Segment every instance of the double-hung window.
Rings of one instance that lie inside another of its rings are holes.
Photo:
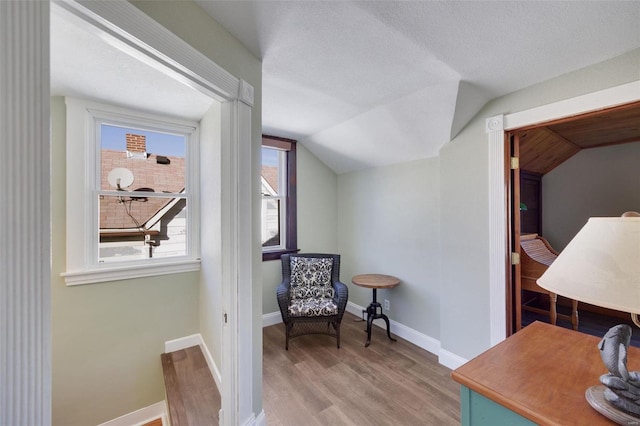
[[[63,274],[68,285],[80,284],[195,270],[199,269],[198,207],[198,124],[179,119],[168,118],[75,99],[67,98],[67,272]]]
[[[261,190],[262,201],[261,210],[261,240],[263,251],[263,260],[269,260],[278,259],[282,253],[297,252],[296,184],[296,142],[288,139],[265,135],[262,139],[262,157]]]

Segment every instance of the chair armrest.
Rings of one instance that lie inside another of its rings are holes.
[[[333,286],[335,293],[334,299],[338,306],[338,313],[341,318],[346,308],[348,298],[348,287],[343,283],[339,281],[334,281]]]
[[[285,280],[280,283],[277,289],[277,299],[280,310],[283,318],[288,317],[289,292],[290,284],[290,278],[286,278]]]

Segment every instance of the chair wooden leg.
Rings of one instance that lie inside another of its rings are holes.
[[[550,322],[552,325],[556,325],[557,319],[557,312],[556,308],[557,300],[557,294],[553,293],[549,293],[550,305]]]
[[[578,301],[576,300],[572,300],[572,307],[571,320],[573,329],[577,331],[578,329],[579,321],[578,312],[577,307],[578,309]]]

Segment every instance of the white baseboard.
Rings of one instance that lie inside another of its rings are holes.
[[[222,381],[221,374],[210,352],[200,333],[191,335],[165,342],[165,352],[172,352],[188,348],[194,346],[200,346],[204,356],[218,389],[222,389],[221,385]]]
[[[222,382],[221,373],[213,359],[213,358],[207,346],[204,341],[199,334],[201,342],[200,343],[201,350],[202,350],[206,361],[219,391],[221,392],[222,388]]]
[[[149,406],[98,425],[99,426],[139,426],[149,422],[160,417],[162,420],[163,425],[168,425],[166,414],[166,404],[164,400]]]
[[[165,342],[165,353],[174,352],[180,350],[185,349],[189,347],[200,345],[202,338],[200,334],[191,335],[168,341]]]
[[[392,333],[400,337],[433,354],[438,355],[440,348],[440,342],[436,339],[415,330],[405,325],[390,319],[390,329]],[[352,302],[348,302],[346,310],[355,315],[361,317],[365,308]],[[374,325],[384,329],[386,329],[386,324],[381,321],[373,322]]]
[[[445,350],[441,348],[439,355],[439,363],[453,370],[456,369],[466,363],[468,360],[453,353]]]
[[[282,318],[281,314],[278,310],[277,312],[267,313],[269,314],[263,314],[262,318],[262,322],[263,328],[269,326],[274,325],[280,323],[282,323]]]
[[[390,319],[390,328],[392,333],[433,354],[438,356],[439,363],[450,369],[455,369],[468,361],[455,354],[442,349],[440,341],[415,330],[405,325]],[[352,302],[348,302],[346,311],[362,318],[365,308]],[[381,328],[386,328],[386,324],[382,322],[374,322],[373,324]]]
[[[442,349],[440,341],[413,329],[405,325],[390,319],[390,329],[392,333],[433,354],[438,356],[439,363],[451,369],[457,368],[467,362],[467,360],[451,352]],[[263,328],[264,327],[280,323],[282,322],[280,311],[262,315]],[[365,308],[352,302],[347,303],[346,311],[359,317],[363,317],[363,311]],[[386,324],[379,321],[372,324],[381,328],[386,328]]]

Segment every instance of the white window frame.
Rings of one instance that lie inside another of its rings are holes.
[[[67,268],[63,276],[67,285],[77,285],[200,270],[199,214],[199,138],[198,123],[170,117],[166,117],[80,99],[67,97],[67,201],[66,205],[67,227]],[[119,262],[98,263],[99,237],[99,210],[98,195],[103,192],[100,187],[100,144],[99,132],[101,123],[113,124],[156,131],[177,133],[185,136],[186,148],[184,197],[187,201],[187,255],[177,257],[161,257]]]
[[[286,151],[273,147],[267,146],[263,146],[262,149],[270,149],[276,151],[278,155],[278,195],[261,196],[262,200],[279,200],[279,235],[280,243],[281,244],[262,248],[263,252],[274,252],[286,250],[287,246],[287,208],[288,186],[287,153]],[[263,214],[262,209],[263,204],[261,202],[261,215]]]

